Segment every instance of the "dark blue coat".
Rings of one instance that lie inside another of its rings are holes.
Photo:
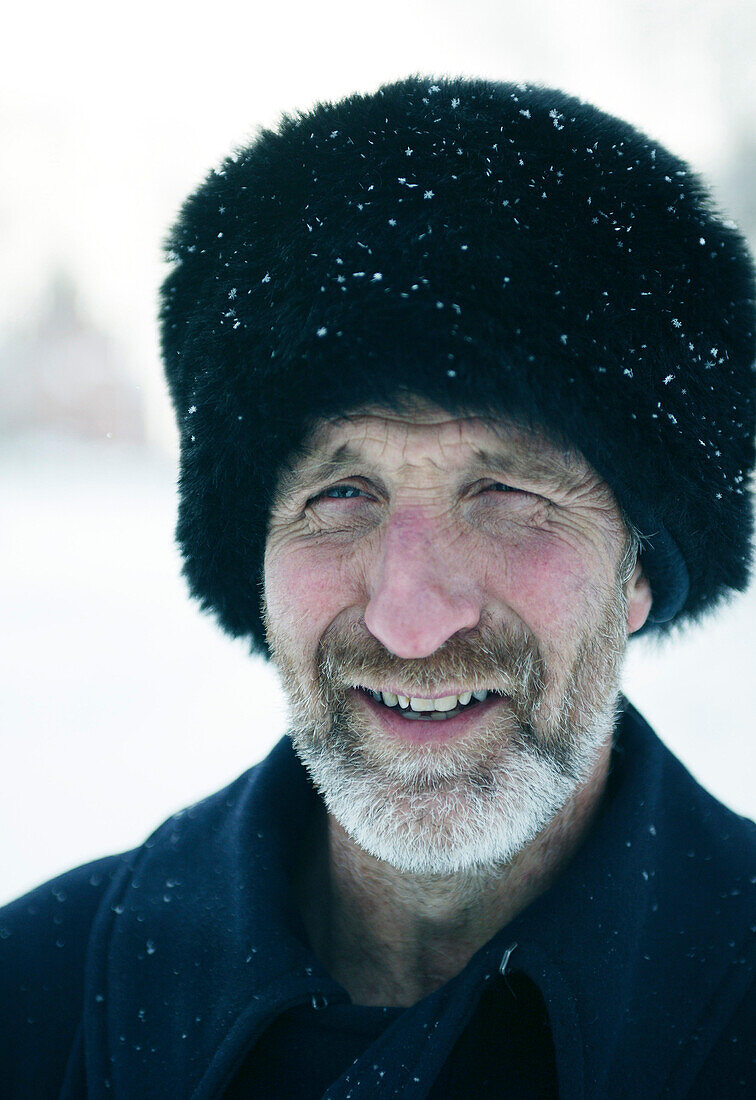
[[[266,1027],[292,1005],[350,1006],[348,995],[311,954],[289,886],[288,871],[317,797],[286,738],[268,756],[224,790],[172,817],[140,849],[71,871],[0,910],[0,1096],[12,1098],[83,1097],[220,1098]],[[755,827],[720,804],[695,782],[629,703],[623,705],[606,797],[585,842],[554,885],[482,948],[459,976],[408,1010],[392,1010],[386,1030],[323,1093],[333,1100],[349,1097],[448,1095],[436,1084],[447,1070],[454,1046],[483,997],[497,997],[509,981],[531,979],[546,1005],[561,1098],[756,1096],[752,1067],[752,946]],[[469,1097],[477,1097],[475,1066],[469,1065]]]

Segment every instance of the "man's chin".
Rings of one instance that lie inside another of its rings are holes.
[[[468,752],[451,761],[448,753],[414,753],[414,760],[392,761],[390,767],[379,766],[360,753],[338,753],[293,734],[296,749],[325,802],[328,811],[360,848],[406,874],[448,874],[508,864],[524,846],[531,842],[568,800],[574,784],[550,761],[540,755],[500,750],[499,756],[472,764]]]
[[[505,822],[475,813],[459,799],[451,799],[439,794],[397,803],[392,813],[383,817],[364,812],[365,807],[354,801],[334,807],[330,811],[353,841],[367,853],[405,874],[443,876],[472,871],[503,869],[534,839],[549,820],[548,812],[541,819],[531,813],[515,815]]]

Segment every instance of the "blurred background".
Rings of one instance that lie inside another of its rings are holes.
[[[284,702],[272,670],[221,631],[187,596],[174,543],[177,441],[157,349],[156,292],[164,275],[161,242],[185,195],[236,146],[288,113],[414,73],[539,82],[563,88],[625,118],[690,161],[709,180],[719,205],[756,244],[756,7],[745,0],[468,0],[387,0],[375,5],[336,2],[259,5],[230,0],[212,11],[206,4],[134,0],[127,6],[71,0],[65,5],[29,0],[6,12],[0,54],[0,883],[0,903],[79,862],[135,846],[169,814],[219,788],[262,757],[285,730]],[[661,647],[641,641],[630,647],[624,690],[698,779],[741,814],[756,812],[753,777],[756,694],[756,595],[753,588],[706,625]]]

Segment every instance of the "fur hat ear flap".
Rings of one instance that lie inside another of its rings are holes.
[[[473,79],[412,76],[281,121],[226,159],[186,200],[165,244],[172,267],[160,290],[161,349],[181,435],[178,538],[191,591],[228,631],[267,649],[260,614],[260,587],[268,511],[278,471],[311,422],[378,401],[391,402],[403,386],[447,408],[502,409],[572,443],[612,487],[622,509],[642,536],[642,561],[653,599],[643,631],[660,631],[702,615],[748,583],[754,513],[747,481],[754,467],[756,279],[743,236],[717,213],[703,184],[684,162],[632,126],[556,89]]]

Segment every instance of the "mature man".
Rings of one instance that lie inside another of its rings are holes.
[[[282,122],[228,159],[185,203],[167,246],[174,265],[161,290],[162,350],[181,431],[179,538],[191,591],[227,630],[273,658],[291,703],[291,736],[227,789],[172,818],[138,850],[76,870],[11,905],[0,916],[7,1011],[5,1076],[13,1096],[236,1097],[726,1097],[749,1094],[748,882],[753,870],[753,827],[707,795],[666,749],[619,690],[627,637],[696,619],[747,583],[752,517],[746,480],[754,466],[754,274],[742,238],[712,210],[702,185],[682,162],[629,126],[555,90],[474,80],[410,78]]]

